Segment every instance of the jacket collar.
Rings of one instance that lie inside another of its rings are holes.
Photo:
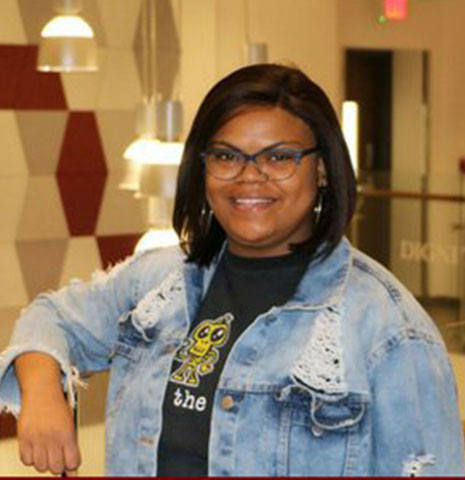
[[[347,281],[352,260],[351,246],[345,236],[327,258],[314,260],[310,263],[297,288],[296,292],[282,308],[287,309],[317,309],[325,307],[335,307],[340,303]],[[208,268],[199,269],[191,263],[187,273],[188,277],[187,284],[196,289],[203,299],[205,295],[217,266],[226,249],[227,242],[225,242],[215,261],[211,263]]]
[[[300,308],[309,309],[317,309],[325,307],[331,307],[336,308],[340,302],[346,286],[352,262],[352,255],[351,246],[348,240],[344,237],[327,258],[314,260],[310,263],[306,271],[299,284],[295,293],[284,306],[283,308],[288,309]]]

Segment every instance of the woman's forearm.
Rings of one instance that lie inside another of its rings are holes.
[[[30,352],[20,355],[15,361],[15,369],[19,384],[23,402],[31,397],[36,397],[43,394],[49,398],[59,396],[63,397],[61,382],[60,368],[58,362],[49,355],[38,352]]]

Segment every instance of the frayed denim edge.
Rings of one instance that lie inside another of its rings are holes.
[[[11,364],[19,355],[32,352],[48,354],[56,360],[59,364],[64,376],[62,383],[64,390],[67,394],[68,403],[72,409],[76,404],[76,395],[75,391],[77,386],[87,388],[87,384],[81,380],[78,368],[71,365],[68,360],[64,360],[56,350],[51,349],[47,346],[39,344],[32,346],[19,346],[9,347],[0,354],[0,382],[1,382]],[[17,418],[20,412],[20,404],[14,404],[0,401],[0,412],[12,413]]]

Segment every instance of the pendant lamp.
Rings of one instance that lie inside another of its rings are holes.
[[[266,43],[262,42],[258,42],[252,41],[251,37],[251,33],[250,20],[251,14],[249,0],[243,0],[243,5],[245,24],[245,48],[246,62],[248,65],[259,64],[268,62],[268,47]]]
[[[183,150],[183,144],[178,141],[182,128],[182,103],[175,100],[156,100],[155,75],[155,11],[153,0],[145,0],[143,40],[143,72],[142,76],[143,100],[136,108],[136,132],[137,138],[124,150],[123,157],[134,164],[151,165],[179,165]]]
[[[55,0],[54,7],[56,14],[42,29],[39,47],[37,70],[44,72],[90,72],[98,70],[97,53],[97,46],[91,26],[79,15],[82,9],[82,0]]]

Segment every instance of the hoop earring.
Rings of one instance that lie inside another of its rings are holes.
[[[319,223],[320,221],[323,209],[323,189],[320,188],[318,192],[318,197],[313,208],[313,228],[315,229]]]

